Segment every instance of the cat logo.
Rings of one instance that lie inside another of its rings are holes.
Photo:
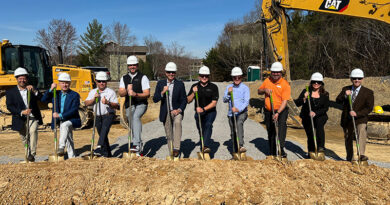
[[[349,0],[324,0],[319,9],[322,10],[333,11],[338,12],[342,12],[346,9],[347,9],[349,2]]]

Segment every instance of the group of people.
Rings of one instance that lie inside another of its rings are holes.
[[[60,134],[58,154],[64,156],[66,147],[68,158],[75,157],[73,138],[73,129],[80,127],[81,122],[78,110],[80,103],[80,95],[70,89],[71,77],[66,73],[61,73],[58,77],[59,91],[56,82],[42,95],[37,89],[28,84],[28,72],[23,68],[17,68],[14,73],[17,82],[17,86],[7,91],[6,102],[8,110],[12,113],[12,129],[18,131],[24,144],[28,144],[28,161],[35,161],[38,134],[37,127],[43,122],[37,102],[53,103],[52,122],[52,130],[55,124],[59,125]],[[211,152],[211,139],[213,126],[217,113],[216,107],[219,96],[218,87],[210,81],[210,69],[204,66],[199,69],[199,81],[191,86],[190,90],[186,94],[184,83],[176,77],[177,67],[174,62],[169,62],[164,69],[166,78],[157,82],[153,98],[154,103],[160,102],[160,108],[159,119],[163,124],[168,139],[173,141],[167,144],[175,157],[179,157],[181,152],[182,122],[185,109],[188,104],[195,100],[194,107],[196,125],[200,136],[203,136],[203,146],[200,151],[207,153]],[[360,160],[369,160],[365,154],[367,118],[373,107],[374,101],[373,91],[361,85],[364,77],[362,69],[354,69],[350,75],[352,85],[344,87],[335,101],[343,105],[341,124],[344,130],[347,155],[346,160],[353,161],[353,147],[354,131],[351,119],[355,117],[356,121],[360,147]],[[287,103],[291,96],[291,88],[289,84],[282,76],[283,67],[281,63],[276,62],[271,65],[271,76],[265,80],[258,89],[258,95],[265,95],[264,119],[268,135],[270,155],[277,156],[276,134],[280,142],[281,156],[286,159],[287,155],[284,149],[287,130],[288,107]],[[131,127],[132,143],[129,150],[138,156],[142,156],[143,144],[141,135],[142,131],[141,118],[146,112],[150,95],[149,79],[138,70],[138,59],[134,56],[129,56],[127,60],[128,73],[120,78],[118,95],[125,98],[126,114]],[[313,152],[315,148],[312,127],[310,118],[313,118],[317,143],[319,152],[325,152],[325,138],[324,125],[328,119],[327,114],[329,106],[329,93],[324,89],[323,75],[317,72],[311,76],[309,88],[304,89],[295,101],[297,106],[302,106],[300,116],[307,135],[308,152]],[[86,106],[92,106],[96,115],[96,126],[99,136],[98,145],[95,151],[106,157],[112,157],[108,136],[111,125],[115,117],[115,110],[119,108],[116,92],[106,86],[109,78],[105,72],[98,72],[96,76],[97,88],[91,90],[84,102]],[[223,102],[228,104],[228,122],[230,127],[233,146],[233,152],[246,152],[244,140],[244,123],[248,116],[248,108],[250,97],[250,90],[243,82],[243,73],[240,67],[234,67],[231,71],[232,83],[227,86],[223,95]],[[351,111],[348,98],[352,99],[352,109]],[[27,115],[29,120],[27,124]]]

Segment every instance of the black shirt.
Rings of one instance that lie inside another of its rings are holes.
[[[214,100],[216,100],[217,101],[219,97],[218,87],[214,84],[209,82],[204,88],[199,82],[192,85],[190,90],[188,94],[188,96],[192,94],[193,92],[193,87],[197,85],[198,91],[199,103],[199,107],[201,107],[203,108],[209,104]],[[216,107],[213,108],[206,111],[207,112],[209,112],[216,111]],[[196,103],[196,99],[194,99],[195,101],[194,106],[196,111],[197,104]]]

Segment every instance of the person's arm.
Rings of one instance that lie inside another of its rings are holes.
[[[61,116],[62,119],[67,120],[71,117],[77,113],[80,105],[80,97],[78,93],[75,95],[77,96],[72,99],[69,99],[71,104],[69,107],[71,108],[67,110],[64,110]],[[69,97],[68,95],[67,98]]]
[[[91,90],[88,95],[85,101],[84,100],[84,104],[87,106],[90,106],[95,104],[95,96],[96,92],[95,90]]]
[[[119,85],[119,89],[118,92],[120,97],[125,97],[127,95],[127,91],[124,83],[123,77],[121,77]]]
[[[136,95],[134,97],[142,99],[146,99],[150,97],[150,90],[149,79],[144,75],[142,78],[141,83],[142,87],[142,91],[144,92],[140,93],[136,93]]]
[[[156,103],[163,99],[163,96],[161,96],[162,86],[160,82],[161,81],[159,81],[156,86],[153,98],[153,102]]]
[[[216,107],[217,103],[217,100],[212,100],[211,103],[210,102],[207,106],[203,107],[203,110],[206,111],[211,109],[215,107]]]
[[[246,109],[249,105],[250,96],[250,92],[249,88],[245,86],[243,89],[244,97],[242,103],[235,104],[235,106],[239,111],[240,112],[241,112]]]
[[[185,87],[183,82],[181,82],[181,86],[182,88],[180,90],[180,103],[181,101],[179,108],[181,113],[183,113],[186,107],[187,103],[187,99],[186,94]]]
[[[10,111],[12,115],[16,115],[20,116],[23,110],[18,108],[17,106],[16,108],[16,104],[13,100],[13,97],[10,96],[14,95],[8,91],[6,93],[6,105],[8,110]]]
[[[298,107],[302,106],[305,102],[305,95],[306,89],[303,89],[298,98],[294,100],[295,103],[297,107]]]
[[[362,117],[366,117],[373,110],[374,104],[374,97],[373,92],[369,90],[368,94],[365,99],[365,104],[364,108],[358,111],[355,111],[357,116],[356,116],[357,118]]]
[[[223,101],[224,103],[228,103],[230,100],[230,95],[228,91],[230,86],[231,85],[228,85],[225,90],[224,92]]]
[[[344,104],[346,100],[345,96],[345,92],[346,88],[343,88],[341,92],[340,92],[336,98],[336,103],[343,105],[344,105]]]
[[[193,85],[190,89],[190,90],[187,96],[187,102],[188,104],[192,102],[195,97],[195,93],[193,91],[193,87],[197,85]]]

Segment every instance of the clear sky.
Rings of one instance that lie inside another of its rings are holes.
[[[0,39],[8,39],[14,44],[38,45],[35,41],[36,32],[40,29],[48,27],[49,22],[53,19],[64,19],[70,22],[76,29],[78,36],[82,35],[85,32],[89,22],[95,18],[105,26],[111,25],[114,21],[118,21],[123,24],[127,24],[130,29],[132,34],[136,36],[138,45],[143,45],[143,38],[150,35],[167,45],[174,41],[176,41],[195,57],[203,58],[208,50],[213,47],[224,26],[228,21],[240,19],[246,14],[254,9],[255,0],[144,0],[140,1],[130,0],[113,0],[109,1],[99,0],[65,0],[61,1],[53,0],[9,0],[5,1],[1,1],[0,24]]]

